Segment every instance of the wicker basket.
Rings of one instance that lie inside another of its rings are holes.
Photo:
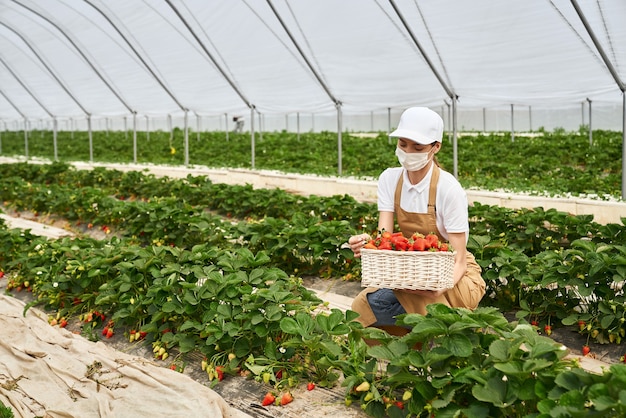
[[[395,289],[428,290],[436,290],[449,289],[454,286],[453,273],[455,252],[407,251],[379,250],[374,249],[361,249],[362,273],[362,287],[369,287]]]

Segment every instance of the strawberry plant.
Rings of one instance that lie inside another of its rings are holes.
[[[12,409],[11,408],[6,406],[1,402],[0,403],[0,418],[14,418],[14,414]]]

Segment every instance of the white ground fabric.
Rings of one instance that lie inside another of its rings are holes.
[[[23,317],[24,303],[17,299],[0,294],[0,401],[12,409],[16,417],[42,416],[47,418],[74,417],[80,418],[101,417],[178,417],[245,418],[250,416],[231,407],[221,397],[209,388],[180,373],[151,364],[148,360],[119,352],[100,342],[95,343],[64,329],[50,326],[44,313],[32,307]]]

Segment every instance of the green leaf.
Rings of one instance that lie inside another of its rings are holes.
[[[472,354],[473,350],[473,345],[468,337],[462,334],[453,334],[444,338],[441,342],[442,346],[450,351],[454,355],[458,357],[468,357]]]
[[[243,358],[249,355],[251,350],[251,345],[248,339],[246,338],[239,338],[234,342],[233,347],[233,351],[235,355],[239,358]]]
[[[592,397],[591,400],[597,411],[610,411],[615,409],[618,405],[617,400],[607,395],[602,395],[604,396]]]
[[[605,329],[611,328],[610,327],[612,323],[616,318],[615,315],[611,314],[610,314],[602,317],[601,322],[601,327]]]
[[[521,342],[512,341],[508,340],[494,340],[489,346],[489,354],[493,357],[494,361],[506,361],[512,358],[513,353],[518,349],[521,344]]]
[[[337,358],[341,356],[342,354],[342,349],[339,345],[332,341],[324,341],[320,344],[325,348],[325,350],[333,356]]]
[[[183,299],[186,302],[193,306],[197,305],[200,301],[195,293],[191,292],[187,291],[189,292],[185,292]]]
[[[427,338],[433,336],[444,335],[447,333],[448,329],[446,325],[438,319],[429,318],[425,318],[415,325],[412,330],[412,334],[416,334],[423,338]],[[409,316],[405,317],[405,321],[407,321],[408,317]]]
[[[299,328],[297,323],[294,318],[288,317],[284,317],[280,322],[280,327],[282,331],[288,334],[295,335],[299,334]]]
[[[578,373],[573,370],[569,371],[565,371],[557,375],[555,379],[555,383],[561,387],[567,390],[575,391],[579,390],[583,387],[584,383],[582,383],[578,375]]]
[[[369,355],[380,360],[387,360],[392,361],[395,357],[392,351],[388,347],[381,345],[374,345],[376,346],[369,347],[367,351]]]
[[[190,352],[196,348],[196,344],[197,342],[196,338],[192,335],[182,334],[176,334],[179,345],[180,353],[186,353]]]
[[[472,393],[477,400],[490,403],[499,408],[508,407],[516,400],[515,392],[510,385],[505,382],[500,378],[496,376],[488,380],[486,385],[475,385],[472,389]]]

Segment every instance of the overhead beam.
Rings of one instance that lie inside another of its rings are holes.
[[[91,60],[86,55],[76,43],[63,29],[63,28],[51,19],[35,10],[21,3],[17,0],[11,0],[15,3],[44,20],[58,30],[68,41],[71,44],[100,79],[115,96],[127,109],[131,113],[135,112],[131,107],[121,96],[106,79]]]

